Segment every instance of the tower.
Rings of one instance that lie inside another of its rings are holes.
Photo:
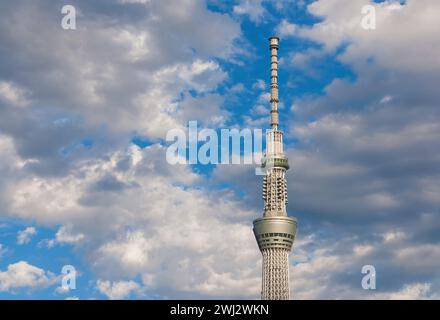
[[[288,159],[283,150],[283,133],[278,128],[279,123],[278,108],[278,57],[279,37],[270,37],[269,41],[271,58],[271,87],[270,91],[271,113],[271,130],[266,131],[266,151],[262,160],[262,167],[266,173],[263,179],[263,190],[264,210],[263,217],[253,221],[253,230],[263,259],[262,266],[262,284],[261,299],[266,300],[290,300],[289,277],[289,266],[288,257],[295,239],[297,223],[295,218],[288,217],[286,209],[287,201],[287,183],[285,175],[289,168]]]

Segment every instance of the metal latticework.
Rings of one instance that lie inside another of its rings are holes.
[[[262,291],[261,296],[263,300],[286,300],[290,299],[289,280],[289,267],[288,258],[289,250],[278,248],[270,248],[262,250],[263,261],[262,276]]]
[[[264,211],[266,212],[266,216],[286,216],[286,206],[288,202],[287,189],[287,182],[285,178],[285,168],[272,168],[271,171],[266,174],[263,179],[263,193],[262,195],[264,203]]]

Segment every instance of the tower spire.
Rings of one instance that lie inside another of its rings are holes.
[[[287,187],[286,172],[289,168],[288,159],[283,150],[283,132],[278,130],[279,121],[278,110],[278,57],[279,37],[270,37],[269,42],[271,57],[271,90],[270,95],[271,107],[271,129],[266,132],[266,151],[262,160],[262,167],[266,173],[263,179],[263,192],[264,208],[263,217],[253,221],[253,230],[263,259],[262,268],[262,284],[261,299],[266,300],[285,300],[290,299],[289,276],[289,267],[288,256],[293,244],[296,234],[297,222],[295,218],[288,217],[286,208],[287,202]]]
[[[278,130],[279,119],[278,110],[278,105],[279,101],[278,94],[278,58],[279,38],[274,36],[269,38],[269,43],[271,59],[271,86],[270,84],[271,89],[270,93],[271,111],[271,126],[274,131]]]

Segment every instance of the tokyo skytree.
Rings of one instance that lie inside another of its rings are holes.
[[[266,150],[262,160],[262,169],[266,172],[263,181],[263,190],[264,210],[263,217],[253,221],[253,229],[259,248],[262,254],[262,284],[261,299],[266,300],[290,300],[289,275],[289,266],[288,257],[296,235],[297,223],[296,219],[287,216],[286,206],[288,201],[287,192],[286,170],[289,169],[288,159],[283,150],[283,132],[278,129],[279,122],[278,107],[278,59],[279,37],[270,37],[269,41],[271,58],[271,89],[270,93],[271,111],[271,130],[266,131]]]

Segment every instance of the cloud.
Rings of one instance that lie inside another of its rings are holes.
[[[343,1],[345,9],[341,10],[341,1],[331,0],[326,2],[322,1],[317,1],[309,5],[308,9],[310,13],[321,18],[322,22],[317,23],[310,28],[306,27],[298,31],[301,35],[324,45],[327,50],[334,50],[343,43],[347,43],[348,47],[341,56],[341,60],[347,63],[361,63],[366,59],[374,57],[374,62],[384,68],[396,69],[408,72],[423,72],[427,75],[437,72],[440,65],[435,57],[440,48],[438,41],[435,41],[437,32],[435,14],[440,9],[438,3],[434,0],[421,3],[413,0],[402,3],[398,1],[387,1],[379,3],[372,3],[367,0]],[[362,7],[368,4],[374,6],[378,23],[376,30],[364,30],[359,22],[363,19]],[[421,52],[425,53],[425,59],[418,59]],[[397,58],[396,52],[400,53]]]
[[[264,80],[260,79],[259,79],[253,84],[252,88],[255,89],[265,90],[266,88],[266,84]]]
[[[17,234],[17,244],[21,245],[26,244],[30,242],[32,236],[34,236],[37,232],[35,227],[28,227],[23,230],[19,231]]]
[[[374,4],[378,13],[378,28],[370,33],[360,28],[361,8],[365,1],[348,1],[342,11],[340,1],[314,1],[307,9],[320,20],[311,26],[295,26],[295,36],[299,35],[315,44],[305,51],[287,54],[294,67],[308,69],[316,63],[308,58],[335,60],[353,71],[353,78],[333,78],[320,95],[305,95],[294,99],[286,135],[286,142],[294,140],[295,144],[286,147],[292,169],[288,171],[289,214],[299,219],[298,243],[294,247],[291,271],[294,299],[339,298],[392,299],[396,297],[434,298],[440,287],[437,278],[439,238],[435,231],[438,227],[438,198],[433,195],[439,191],[438,147],[438,92],[433,84],[440,80],[436,70],[438,63],[431,58],[440,53],[435,35],[436,25],[427,12],[440,10],[438,3],[430,1],[429,6],[416,1],[408,1],[404,4],[389,2]],[[214,170],[213,179],[242,188],[243,198],[261,208],[259,185],[262,181],[250,181],[248,168],[229,168],[219,167]],[[375,264],[378,271],[378,290],[373,292],[362,290],[360,268],[366,264]],[[423,55],[425,51],[429,51],[427,63],[412,60]],[[413,22],[415,27],[405,24],[408,19]],[[404,46],[411,46],[412,50],[404,51]],[[426,48],[430,42],[436,42],[431,48]],[[411,40],[417,34],[418,40]]]
[[[241,31],[238,23],[228,16],[210,11],[200,2],[181,2],[177,11],[171,3],[160,1],[150,1],[137,4],[111,1],[107,4],[109,10],[103,15],[98,5],[82,0],[74,4],[83,15],[76,31],[67,33],[57,24],[52,24],[54,13],[58,20],[51,1],[44,1],[37,4],[28,3],[2,4],[1,9],[5,17],[0,23],[8,28],[1,27],[0,40],[4,45],[5,50],[0,58],[8,63],[2,64],[2,76],[0,90],[0,125],[2,133],[13,138],[17,152],[25,158],[36,159],[31,168],[42,174],[66,174],[74,157],[83,158],[91,152],[103,152],[122,145],[135,134],[154,140],[164,139],[167,130],[184,126],[188,119],[210,121],[199,115],[198,108],[188,109],[196,99],[187,93],[182,100],[180,94],[191,92],[203,95],[203,109],[215,120],[228,118],[221,108],[221,99],[209,94],[228,77],[215,59],[232,59],[237,52],[233,43],[240,35]],[[93,150],[85,153],[83,140],[92,140]],[[27,104],[25,114],[17,105]],[[46,44],[39,50],[35,50],[36,43]],[[126,19],[136,11],[135,17]],[[137,9],[139,5],[146,6],[141,10]],[[32,30],[40,30],[37,36]]]
[[[397,252],[396,257],[396,261],[403,263],[402,266],[405,268],[416,271],[420,271],[435,272],[439,266],[440,256],[440,246],[436,244],[423,244],[419,245],[411,245],[401,249]]]
[[[321,49],[312,48],[308,48],[308,49],[302,52],[294,52],[287,57],[284,61],[286,61],[285,65],[290,66],[294,68],[303,72],[307,76],[315,78],[321,77],[319,73],[321,68],[319,64],[325,57],[325,52]]]
[[[401,231],[390,231],[383,234],[383,238],[385,243],[391,242],[395,242],[403,240],[406,238],[407,238],[407,234]]]
[[[149,253],[153,247],[153,241],[150,240],[140,231],[132,233],[130,232],[125,235],[125,239],[117,239],[111,242],[103,244],[98,250],[97,255],[98,260],[94,263],[104,267],[106,263],[116,264],[125,272],[132,276],[136,274],[146,267],[149,260]]]
[[[0,199],[1,211],[16,219],[35,221],[39,225],[58,229],[55,238],[47,241],[48,245],[71,244],[78,248],[99,279],[110,281],[109,290],[119,290],[118,280],[139,275],[149,292],[166,296],[176,296],[184,294],[201,295],[201,291],[214,297],[238,290],[218,282],[221,273],[230,273],[230,283],[239,279],[241,273],[250,274],[253,269],[245,268],[236,275],[233,267],[243,261],[253,263],[254,243],[252,233],[243,222],[253,214],[227,195],[221,197],[200,184],[202,176],[193,172],[190,167],[168,165],[165,160],[165,147],[159,143],[169,129],[183,127],[188,120],[198,120],[204,125],[219,125],[230,118],[223,106],[224,98],[215,91],[229,77],[219,64],[222,59],[234,59],[237,52],[233,42],[241,35],[240,24],[227,15],[210,11],[202,2],[180,2],[178,11],[174,4],[161,1],[145,1],[138,3],[110,1],[104,14],[97,4],[79,0],[75,5],[81,14],[75,32],[67,32],[53,22],[54,7],[50,0],[37,3],[1,3],[0,9],[6,18],[0,23],[9,26],[1,29],[0,38],[6,51],[1,51],[3,83],[11,84],[4,90],[22,92],[29,103],[25,113],[19,111],[10,92],[0,103],[1,192]],[[142,150],[129,142],[134,134],[154,143]],[[230,245],[215,235],[219,232],[230,238]],[[173,279],[177,284],[169,289]],[[204,288],[193,292],[194,287]],[[46,43],[43,48],[36,43]]]
[[[270,100],[270,93],[266,92],[265,93],[261,93],[259,97],[258,98],[258,102],[261,103],[268,103]]]
[[[218,193],[205,188],[193,187],[202,180],[186,166],[170,166],[165,161],[165,148],[157,143],[143,149],[133,146],[122,152],[114,152],[101,159],[89,160],[77,164],[75,173],[63,178],[55,177],[24,176],[8,186],[10,197],[9,209],[15,216],[33,220],[42,225],[62,225],[49,244],[66,243],[77,245],[86,242],[85,255],[94,272],[101,278],[113,281],[126,277],[141,276],[149,294],[153,293],[165,296],[200,295],[216,297],[230,295],[236,295],[238,291],[247,296],[253,297],[253,288],[258,287],[258,275],[252,264],[259,260],[251,229],[247,225],[254,213],[227,194],[219,198]],[[105,182],[111,173],[113,181],[117,181],[117,192]],[[223,274],[229,278],[228,285],[219,280]],[[218,234],[223,235],[230,240],[226,243]]]
[[[239,93],[245,91],[245,87],[243,83],[239,83],[235,85],[230,89],[230,92],[237,93]]]
[[[323,21],[303,30],[307,38],[325,44],[328,48],[342,45],[347,38],[347,48],[335,57],[351,66],[356,72],[356,80],[335,79],[325,89],[325,96],[307,98],[295,104],[295,120],[291,135],[301,142],[289,155],[296,168],[295,175],[289,174],[289,185],[291,192],[297,196],[296,204],[292,205],[292,210],[320,216],[327,214],[335,218],[344,215],[357,219],[368,215],[373,219],[392,221],[409,229],[409,221],[424,213],[433,211],[438,202],[430,193],[437,189],[438,171],[434,163],[439,156],[436,137],[439,133],[436,119],[440,118],[437,108],[438,95],[432,84],[433,77],[439,78],[425,67],[412,62],[415,53],[399,50],[409,42],[407,35],[415,30],[402,27],[408,16],[417,27],[431,29],[427,32],[415,31],[423,42],[433,42],[433,21],[424,19],[425,9],[416,1],[409,1],[404,5],[399,5],[400,10],[390,10],[391,2],[375,4],[381,24],[373,31],[375,40],[350,19],[358,19],[356,14],[363,1],[353,1],[342,11],[336,8],[341,3],[317,1],[308,7],[311,13],[322,17]],[[407,80],[409,76],[418,81],[417,91]],[[426,50],[432,52],[436,50],[436,44],[431,49],[420,47],[419,55]],[[440,10],[437,3],[432,3],[431,10]],[[402,54],[402,61],[390,57]],[[432,61],[432,68],[438,65]],[[314,117],[314,121],[309,120],[310,115]],[[385,45],[381,41],[390,41]],[[319,202],[315,199],[319,193]]]
[[[290,37],[296,35],[297,31],[297,26],[294,24],[289,22],[285,19],[284,18],[278,26],[277,26],[275,30],[276,34],[277,35],[282,38],[285,38]]]
[[[150,2],[152,0],[119,0],[117,1],[123,4],[128,4],[132,3],[130,4],[136,3],[145,4]]]
[[[288,173],[289,191],[295,200],[289,204],[289,212],[299,215],[300,223],[306,219],[310,224],[302,227],[315,229],[318,223],[327,232],[341,230],[348,237],[354,236],[353,244],[349,245],[340,239],[327,235],[347,252],[351,247],[354,254],[366,258],[365,264],[376,261],[382,292],[375,293],[371,298],[394,299],[398,297],[433,298],[440,287],[434,276],[438,258],[439,239],[434,234],[435,225],[428,227],[422,222],[425,215],[438,216],[438,201],[432,195],[438,188],[439,173],[434,163],[439,158],[437,143],[439,113],[436,107],[439,96],[431,83],[438,80],[438,63],[432,60],[431,54],[439,54],[438,41],[434,39],[435,22],[426,16],[428,9],[438,11],[440,7],[437,2],[423,3],[407,0],[405,5],[394,1],[375,4],[378,24],[377,29],[370,32],[362,29],[359,24],[361,6],[367,1],[347,1],[344,10],[340,10],[341,1],[317,1],[308,6],[308,11],[322,20],[311,27],[299,27],[298,34],[323,46],[315,52],[324,56],[332,53],[337,60],[352,68],[356,79],[335,79],[326,87],[322,96],[313,96],[295,101],[295,121],[290,123],[290,136],[300,142],[288,152],[294,170]],[[292,274],[298,276],[292,284],[300,291],[298,297],[368,297],[365,292],[354,290],[351,284],[343,284],[343,277],[338,275],[345,270],[345,281],[350,281],[350,272],[358,272],[352,263],[334,249],[325,247],[325,251],[315,251],[316,256],[308,263],[295,265]],[[315,289],[313,277],[326,284],[325,288]],[[425,51],[429,53],[426,61],[414,60]],[[414,50],[405,51],[404,46],[411,46]],[[429,50],[425,44],[435,41]],[[372,230],[379,233],[372,240]],[[399,270],[399,276],[394,275],[392,270]],[[316,272],[307,273],[312,267]],[[413,24],[407,26],[408,18]],[[312,289],[302,291],[302,287]],[[413,85],[416,78],[418,85]]]
[[[3,45],[0,86],[0,206],[2,214],[57,230],[55,237],[46,244],[73,244],[98,280],[97,290],[111,298],[150,295],[162,298],[258,298],[261,278],[261,259],[249,223],[261,214],[260,177],[254,176],[254,166],[218,166],[207,176],[190,167],[166,164],[166,148],[161,142],[168,129],[184,127],[188,120],[198,120],[204,127],[234,123],[234,114],[225,108],[227,97],[221,93],[224,85],[236,92],[253,84],[233,85],[224,61],[234,63],[245,55],[234,45],[241,35],[240,24],[227,14],[211,11],[201,2],[186,1],[176,6],[164,1],[108,1],[105,14],[93,1],[78,1],[82,17],[75,32],[64,32],[54,20],[51,1],[27,4],[4,1],[0,6],[5,18],[0,21],[0,40]],[[429,11],[416,1],[376,3],[378,28],[370,33],[359,27],[362,1],[314,1],[307,10],[320,21],[307,26],[293,23],[287,17],[279,23],[277,31],[285,38],[306,39],[303,51],[285,54],[287,66],[305,71],[330,58],[352,70],[353,78],[333,78],[319,95],[302,95],[295,99],[286,128],[286,148],[292,168],[288,173],[290,202],[288,213],[299,218],[299,232],[291,262],[293,296],[297,299],[435,297],[438,290],[438,206],[439,202],[438,139],[438,45],[434,17],[440,6],[429,0]],[[48,272],[21,261],[0,273],[0,288],[10,291],[36,283],[49,283],[52,277]],[[251,115],[241,117],[247,126],[267,126],[267,95],[259,95]],[[243,1],[228,11],[260,23],[266,16],[265,6]],[[378,272],[378,291],[369,293],[360,287],[362,265],[375,264]],[[146,140],[148,146],[142,149],[129,142],[136,135]],[[264,90],[264,81],[258,80],[252,88]],[[30,274],[23,283],[17,280],[21,274]]]
[[[431,293],[431,285],[428,283],[414,283],[416,284],[406,285],[399,291],[387,294],[380,295],[376,298],[382,299],[397,300],[417,300],[436,299],[434,294]]]
[[[433,275],[438,273],[432,271],[412,269],[408,270],[405,266],[410,266],[414,257],[402,256],[401,251],[405,252],[408,242],[398,243],[391,243],[385,239],[375,236],[370,240],[357,236],[345,236],[330,244],[328,238],[322,237],[315,233],[300,236],[295,245],[292,258],[291,273],[291,285],[294,299],[435,299],[437,293],[435,288],[437,284]],[[373,265],[376,270],[376,290],[364,290],[361,285],[361,281],[364,276],[361,272],[363,265]],[[437,265],[437,257],[424,254],[429,262]],[[428,274],[432,280],[431,284],[423,281]],[[401,270],[398,275],[395,274],[396,270]]]
[[[100,292],[105,295],[112,300],[120,300],[125,298],[129,295],[134,291],[134,292],[139,289],[139,285],[133,281],[120,281],[114,282],[98,280],[97,283],[97,287]]]
[[[60,227],[55,236],[55,239],[48,240],[47,243],[47,247],[51,248],[57,244],[72,244],[74,245],[79,243],[84,240],[85,236],[81,233],[77,233],[77,234],[72,233],[72,226],[70,225],[64,225]]]
[[[0,100],[2,100],[7,103],[9,103],[15,106],[24,107],[28,105],[29,103],[28,99],[26,97],[26,92],[22,89],[8,82],[2,81],[0,81]]]
[[[233,6],[233,13],[239,15],[247,15],[251,21],[258,24],[262,21],[263,17],[267,14],[266,10],[262,4],[263,0],[253,0],[255,1],[247,0],[240,0],[238,4]]]
[[[39,289],[52,285],[56,279],[55,275],[42,269],[32,265],[25,261],[20,261],[13,264],[8,265],[8,269],[4,271],[0,271],[0,291],[13,292],[18,289],[24,288]]]

